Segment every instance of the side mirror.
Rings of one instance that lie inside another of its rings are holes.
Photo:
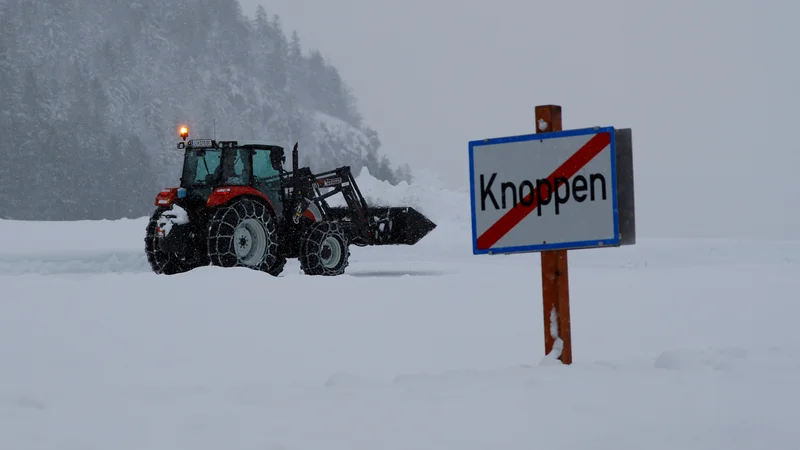
[[[184,142],[180,142],[177,144],[177,148],[179,149],[183,149],[185,148],[185,144]]]

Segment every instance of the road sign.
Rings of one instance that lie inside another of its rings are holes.
[[[551,250],[618,246],[622,244],[619,226],[616,141],[616,130],[611,126],[470,141],[469,146],[473,248],[473,254],[537,252]]]

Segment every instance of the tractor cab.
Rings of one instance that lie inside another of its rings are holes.
[[[184,150],[184,158],[180,185],[190,203],[205,203],[218,188],[251,187],[262,193],[280,213],[282,202],[281,175],[285,173],[283,166],[285,159],[283,147],[275,145],[251,143],[246,144],[235,141],[217,141],[209,139],[195,139],[184,142],[180,142],[177,147]]]

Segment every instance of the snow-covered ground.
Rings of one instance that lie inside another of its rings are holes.
[[[543,364],[543,336],[538,255],[474,256],[470,254],[468,197],[465,192],[395,188],[361,177],[361,190],[373,199],[415,204],[440,225],[415,247],[355,248],[348,275],[334,278],[304,277],[293,260],[279,279],[242,269],[204,268],[170,278],[149,273],[142,250],[145,219],[103,222],[49,223],[0,222],[0,448],[11,450],[179,450],[371,450],[450,449],[767,450],[800,448],[800,431],[794,414],[800,401],[800,331],[797,327],[800,257],[800,242],[644,239],[632,247],[570,252],[574,365]]]

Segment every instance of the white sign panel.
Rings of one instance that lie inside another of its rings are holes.
[[[534,252],[546,250],[584,248],[620,245],[616,179],[615,131],[613,127],[565,131],[472,141],[469,146],[473,247],[473,254]]]

